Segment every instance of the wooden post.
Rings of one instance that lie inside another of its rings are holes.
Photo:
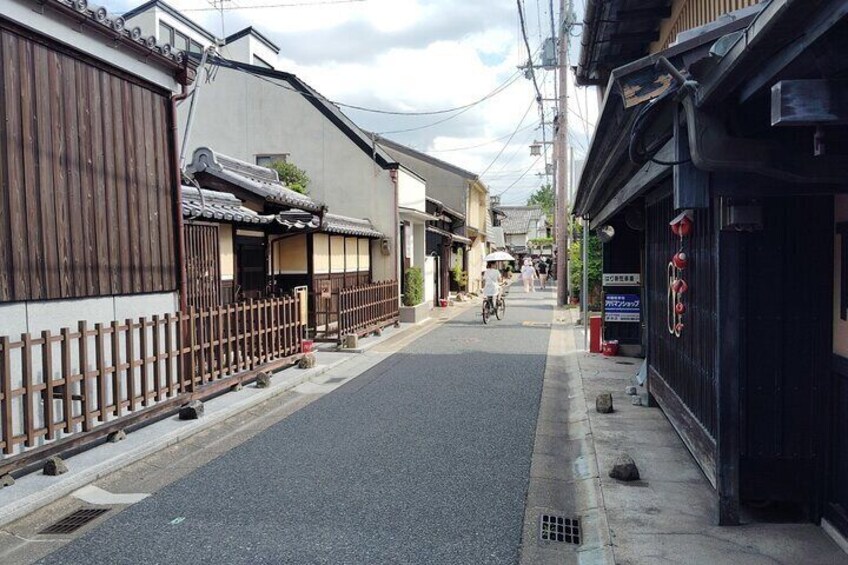
[[[155,401],[160,401],[164,398],[161,380],[160,339],[160,318],[157,314],[152,317],[153,359],[153,386],[155,393]]]
[[[8,336],[2,336],[0,339],[0,364],[0,392],[2,392],[2,435],[4,443],[4,448],[3,452],[8,455],[13,452],[12,396],[11,365],[11,356],[10,341]]]
[[[104,340],[103,335],[103,325],[100,323],[95,323],[95,352],[97,369],[95,379],[95,387],[97,399],[99,419],[102,423],[107,421],[106,398],[106,387],[105,376],[106,370]]]
[[[173,316],[168,312],[165,316],[165,339],[166,361],[165,372],[167,396],[173,396],[176,388],[173,376],[174,350],[172,333],[174,330]],[[179,354],[175,357],[179,361]]]
[[[121,417],[123,413],[120,372],[121,361],[120,356],[120,342],[119,338],[120,332],[120,324],[116,321],[111,322],[111,348],[112,358],[111,363],[114,369],[112,375],[112,396],[116,416]]]
[[[740,500],[739,483],[740,438],[739,421],[740,399],[740,360],[743,340],[741,318],[741,290],[743,281],[741,255],[744,236],[738,232],[716,229],[717,269],[717,293],[718,335],[716,353],[717,389],[717,432],[716,443],[718,507],[718,525],[738,525]]]
[[[85,321],[80,321],[78,326],[79,338],[79,369],[81,378],[80,381],[80,394],[82,401],[82,423],[83,431],[86,432],[92,428],[91,421],[91,409],[90,396],[88,393],[88,380],[87,375],[88,371],[87,324]]]
[[[125,339],[126,361],[127,368],[126,371],[126,382],[127,390],[128,408],[131,412],[135,410],[136,403],[135,370],[135,358],[134,351],[135,347],[134,340],[134,324],[133,320],[129,318],[125,320],[126,330]]]
[[[42,332],[43,347],[42,345],[42,371],[45,388],[42,396],[44,407],[44,418],[47,432],[46,438],[52,440],[55,436],[55,431],[53,403],[53,391],[54,387],[52,349],[52,337],[49,329]]]
[[[26,435],[25,446],[30,447],[34,446],[35,439],[34,430],[33,405],[33,374],[32,351],[32,341],[30,333],[22,334],[21,338],[23,343],[22,354],[24,397],[23,407],[24,427],[24,432]]]
[[[62,388],[62,403],[64,426],[64,431],[69,434],[73,432],[74,428],[73,415],[71,369],[71,333],[69,328],[62,328],[61,333],[61,367],[63,383]]]
[[[139,365],[140,383],[141,405],[146,408],[149,402],[149,398],[147,372],[148,346],[147,333],[147,321],[145,317],[139,318],[139,353],[140,361]]]

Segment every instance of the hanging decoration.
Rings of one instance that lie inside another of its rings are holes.
[[[694,228],[693,214],[690,210],[686,210],[673,219],[670,223],[672,233],[679,238],[678,250],[671,259],[667,268],[668,279],[667,292],[667,327],[669,332],[679,338],[685,329],[684,318],[687,309],[684,298],[690,287],[683,276],[691,260],[686,252],[687,244],[687,238],[691,235]]]

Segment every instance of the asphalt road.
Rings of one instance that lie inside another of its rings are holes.
[[[115,516],[41,561],[47,564],[167,564],[187,562],[217,564],[341,563],[358,564],[448,564],[517,563],[531,458],[554,300],[549,292],[526,295],[517,286],[512,288],[506,319],[483,326],[476,308],[437,328],[352,381],[274,425],[257,436]]]

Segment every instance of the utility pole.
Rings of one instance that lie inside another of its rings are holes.
[[[555,135],[556,147],[556,192],[555,239],[557,251],[557,306],[565,306],[568,300],[568,217],[569,211],[567,180],[570,181],[568,161],[568,114],[567,110],[568,98],[568,53],[572,11],[571,0],[560,0],[559,42],[558,49],[559,97],[557,126]]]

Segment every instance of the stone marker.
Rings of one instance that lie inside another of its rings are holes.
[[[381,336],[382,336],[383,332],[382,328],[377,328],[373,333],[373,335],[378,337]]]
[[[11,486],[15,484],[15,480],[11,474],[5,474],[0,477],[0,488],[3,488]]]
[[[300,359],[298,363],[298,367],[302,369],[308,369],[316,367],[316,358],[314,354],[310,353],[305,355]]]
[[[640,479],[639,471],[632,457],[625,453],[621,453],[615,460],[609,473],[609,477],[623,481],[635,481]]]
[[[179,413],[179,420],[191,420],[200,418],[204,413],[204,406],[202,402],[198,400],[193,400],[181,407]]]
[[[633,396],[637,394],[637,387],[635,386],[629,386],[625,387],[625,393],[628,395]]]
[[[612,394],[608,392],[599,394],[596,398],[596,411],[599,413],[613,413],[613,403]]]
[[[243,385],[240,383],[238,383],[234,385],[230,388],[231,393],[232,392],[238,392],[242,390],[243,389]]]
[[[271,375],[265,372],[259,372],[256,377],[256,388],[266,388],[270,387],[271,383]]]
[[[43,474],[51,476],[56,476],[67,472],[68,468],[61,458],[57,456],[53,456],[48,458],[43,467]]]
[[[343,347],[347,349],[358,349],[358,335],[354,334],[348,334],[344,336]]]
[[[116,443],[123,440],[127,437],[125,432],[123,430],[119,430],[109,434],[107,437],[107,441],[111,443]]]

